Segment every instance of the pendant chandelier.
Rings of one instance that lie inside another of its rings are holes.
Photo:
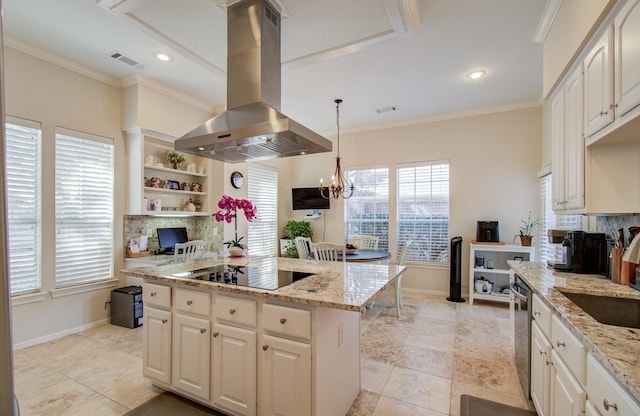
[[[337,148],[336,165],[335,170],[331,178],[331,182],[328,186],[324,186],[323,178],[320,179],[320,191],[323,198],[328,199],[338,199],[341,197],[346,200],[351,197],[355,188],[353,180],[348,181],[341,167],[340,144],[340,134],[339,111],[340,104],[342,103],[342,99],[333,100],[336,104],[337,143]]]

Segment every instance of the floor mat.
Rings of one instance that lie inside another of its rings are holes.
[[[226,416],[223,414],[182,397],[168,392],[165,392],[161,394],[126,413],[125,416],[205,416],[209,415]]]
[[[536,412],[518,408],[511,406],[464,394],[461,397],[461,409],[460,416],[493,416],[497,415],[502,416],[536,416]]]

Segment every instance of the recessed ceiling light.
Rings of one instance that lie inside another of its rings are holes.
[[[469,79],[475,80],[480,78],[484,76],[486,73],[486,71],[484,70],[475,70],[470,72],[465,76]]]
[[[153,55],[155,58],[159,60],[164,62],[168,62],[173,60],[173,57],[167,53],[163,52],[154,52]]]

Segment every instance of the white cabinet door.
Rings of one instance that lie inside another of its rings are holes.
[[[144,307],[143,344],[143,374],[148,377],[166,384],[171,384],[171,312],[148,307]]]
[[[173,384],[176,388],[208,401],[210,395],[210,340],[209,336],[210,320],[174,313],[173,367]]]
[[[640,38],[640,0],[628,0],[627,3],[615,18],[616,38],[615,62],[616,116],[620,116],[637,106],[640,102],[640,52],[638,48],[638,41]]]
[[[539,416],[549,416],[550,374],[550,357],[552,346],[534,320],[532,326],[531,351],[531,397]]]
[[[603,35],[584,60],[585,94],[585,133],[588,137],[611,123],[614,119],[613,102],[613,29],[609,28]]]
[[[257,386],[256,363],[256,331],[243,329],[218,323],[214,323],[212,334],[213,338],[213,364],[211,369],[213,376],[213,404],[230,410],[235,414],[242,415],[256,415],[256,395]]]
[[[589,400],[587,400],[585,406],[585,416],[601,416],[599,413],[594,407]]]
[[[582,66],[579,66],[567,80],[565,84],[565,159],[565,209],[571,209],[584,208],[585,204],[585,190],[584,181],[585,171],[584,167],[585,151],[583,113],[583,81]]]
[[[575,379],[558,354],[553,349],[551,355],[551,359],[553,367],[551,370],[551,389],[550,416],[564,416],[579,415],[583,414],[585,409],[586,395],[585,391]]]
[[[551,104],[552,120],[552,208],[555,210],[561,210],[565,209],[565,110],[565,91],[562,87],[553,99]]]
[[[311,345],[267,335],[262,335],[262,358],[261,402],[262,416],[310,416],[312,407],[311,398]]]

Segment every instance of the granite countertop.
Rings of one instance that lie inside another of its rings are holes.
[[[301,260],[296,258],[266,257],[232,258],[219,256],[214,258],[201,259],[163,265],[125,269],[123,273],[162,283],[170,283],[222,292],[233,293],[288,302],[361,312],[375,295],[395,282],[396,278],[403,273],[407,267],[389,264],[352,262],[321,262],[314,260]],[[283,270],[313,273],[313,275],[274,290],[260,289],[186,278],[172,277],[172,274],[204,268],[221,264],[236,266],[245,266],[268,267]]]
[[[640,403],[640,330],[636,329],[609,325],[598,322],[562,294],[557,288],[570,292],[613,297],[631,298],[640,300],[640,292],[624,285],[614,283],[600,275],[588,275],[558,272],[541,263],[508,261],[511,268],[530,285],[535,292],[555,311],[566,325],[583,343],[587,349],[627,390]]]

